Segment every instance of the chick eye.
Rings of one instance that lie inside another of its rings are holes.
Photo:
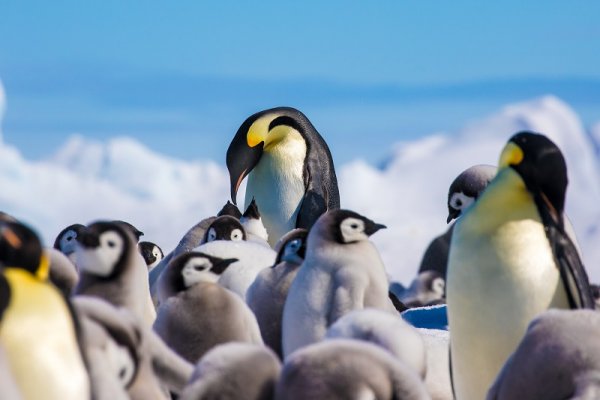
[[[358,227],[358,224],[354,223],[352,225],[351,223],[351,228],[354,229],[358,229],[359,225]]]
[[[242,240],[242,236],[243,238],[241,231],[238,229],[236,229],[232,231],[231,236],[230,236],[232,241],[238,241]]]
[[[73,240],[73,238],[74,237],[70,236],[65,239],[69,242]]]
[[[207,238],[207,241],[210,242],[216,240],[216,236],[217,236],[215,231],[214,228],[211,228],[209,231]]]
[[[108,241],[107,243],[108,247],[113,248],[117,245],[116,244],[115,242],[111,240],[112,241]]]
[[[194,265],[194,269],[197,271],[202,271],[206,268],[204,266],[196,265],[195,267]]]

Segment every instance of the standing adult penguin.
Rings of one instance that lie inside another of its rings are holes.
[[[248,176],[244,209],[248,206],[253,198],[260,204],[263,221],[269,236],[269,243],[273,246],[282,235],[295,228],[310,229],[319,216],[328,210],[340,208],[338,185],[331,154],[325,141],[305,115],[296,109],[288,107],[279,107],[259,112],[246,119],[238,130],[228,149],[226,160],[230,176],[232,201],[236,203],[237,192],[243,179]]]
[[[305,258],[289,290],[284,308],[282,329],[283,341],[283,351],[285,358],[296,349],[321,340],[325,335],[327,328],[339,318],[351,311],[370,307],[397,313],[388,295],[389,284],[382,260],[375,246],[369,241],[369,237],[384,226],[352,211],[339,209],[327,212],[320,217],[308,234]]]
[[[498,173],[479,198],[456,223],[450,249],[447,280],[447,297],[451,351],[451,364],[454,390],[458,399],[482,399],[498,373],[525,333],[529,322],[538,314],[549,308],[594,308],[587,275],[573,242],[565,232],[563,211],[568,180],[565,160],[559,148],[544,135],[521,131],[511,138],[501,153]]]
[[[49,264],[43,252],[38,236],[28,226],[16,223],[0,223],[0,337],[0,344],[5,350],[8,364],[20,392],[24,399],[88,399],[91,395],[89,380],[79,346],[76,325],[68,302],[58,290],[48,282]]]

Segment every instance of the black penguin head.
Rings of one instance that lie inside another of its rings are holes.
[[[19,222],[0,222],[0,267],[13,267],[23,269],[34,275],[41,280],[47,280],[49,272],[49,261],[43,253],[42,244],[37,234],[29,227]]]
[[[448,210],[449,214],[447,220],[448,223],[462,215],[463,211],[467,209],[476,200],[496,174],[497,168],[490,165],[476,165],[467,169],[457,176],[450,186],[448,193],[447,202]]]
[[[325,236],[329,239],[341,244],[347,244],[367,240],[373,234],[379,230],[386,228],[386,226],[375,222],[353,211],[341,209],[328,211],[319,218],[325,225]]]
[[[110,278],[119,274],[131,261],[131,249],[135,246],[137,241],[133,235],[132,231],[120,222],[100,221],[91,224],[81,231],[77,238],[76,259],[77,266],[80,270],[95,276],[103,278]]]
[[[246,119],[238,130],[229,147],[227,153],[226,161],[230,176],[231,197],[234,204],[236,204],[237,192],[242,181],[258,163],[264,151],[268,151],[289,135],[294,134],[302,138],[308,148],[309,144],[305,139],[305,132],[309,130],[316,131],[306,116],[298,110],[290,107],[279,107],[258,112]]]
[[[61,252],[66,255],[72,254],[75,250],[76,240],[81,231],[86,227],[81,224],[73,224],[63,229],[57,236],[54,243],[53,247]]]
[[[218,240],[239,241],[247,239],[245,231],[239,220],[230,216],[222,216],[216,218],[207,229],[204,237],[202,243],[212,242],[213,241]]]
[[[239,220],[242,216],[242,214],[236,205],[235,205],[229,201],[227,201],[227,202],[223,207],[217,214],[217,218],[218,217],[226,215],[231,216]]]
[[[521,177],[527,189],[534,198],[541,214],[548,214],[559,226],[563,226],[563,215],[566,190],[568,183],[566,162],[559,148],[548,138],[541,134],[529,132],[519,132],[512,137],[503,149],[500,157],[499,168],[509,167],[514,169]]]
[[[239,260],[237,259],[223,259],[200,252],[188,252],[178,256],[171,261],[168,266],[168,273],[167,278],[171,293],[177,293],[186,290],[196,284],[202,282],[208,282],[213,283],[217,282],[222,273],[226,270],[229,265]]]
[[[144,233],[128,222],[120,220],[115,220],[112,222],[120,224],[130,231],[132,233],[136,240],[136,242],[139,241],[140,237],[144,235]]]
[[[306,248],[306,241],[308,233],[307,229],[298,228],[290,232],[283,237],[277,245],[278,253],[274,266],[275,266],[283,261],[294,264],[301,264],[305,258]]]
[[[252,200],[248,207],[246,209],[242,217],[247,220],[248,219],[255,219],[257,220],[261,218],[261,216],[256,202],[254,198],[252,198]]]
[[[138,242],[138,249],[144,259],[145,263],[149,267],[164,258],[164,255],[161,248],[157,245],[151,242],[146,241]]]

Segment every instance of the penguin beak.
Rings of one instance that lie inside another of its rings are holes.
[[[236,199],[238,190],[243,180],[259,162],[263,152],[264,142],[256,143],[257,138],[246,131],[244,125],[236,134],[227,151],[226,162],[230,177],[230,181],[231,199],[233,203],[237,205]]]
[[[461,211],[460,210],[449,207],[449,214],[447,218],[447,224],[448,224],[453,220],[459,217],[461,213]]]
[[[92,232],[85,230],[84,230],[77,236],[76,240],[85,248],[95,248],[99,246],[100,245],[99,236]]]
[[[224,259],[220,261],[215,265],[214,264],[210,272],[213,272],[217,274],[217,275],[221,275],[227,268],[229,265],[233,263],[238,261],[238,259],[234,258],[232,259]]]
[[[375,223],[372,221],[368,221],[367,223],[366,221],[364,232],[367,236],[371,236],[372,235],[381,229],[385,229],[387,228],[385,225],[381,224]]]

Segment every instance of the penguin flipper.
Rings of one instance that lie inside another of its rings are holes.
[[[302,200],[296,223],[296,228],[301,228],[309,230],[321,214],[327,211],[327,205],[325,200],[322,195],[312,190],[307,190]]]
[[[309,230],[319,217],[328,210],[332,209],[336,209],[340,207],[339,194],[335,172],[325,165],[321,165],[318,159],[314,161],[313,157],[308,157],[304,173],[304,180],[306,189],[297,217],[296,224],[296,228],[303,228]],[[330,182],[326,181],[325,176],[329,177]],[[314,171],[320,171],[316,174]]]
[[[548,234],[553,250],[570,305],[572,309],[580,308],[595,309],[595,303],[593,299],[587,274],[578,252],[575,246],[569,237],[565,233],[553,226],[548,228]]]

